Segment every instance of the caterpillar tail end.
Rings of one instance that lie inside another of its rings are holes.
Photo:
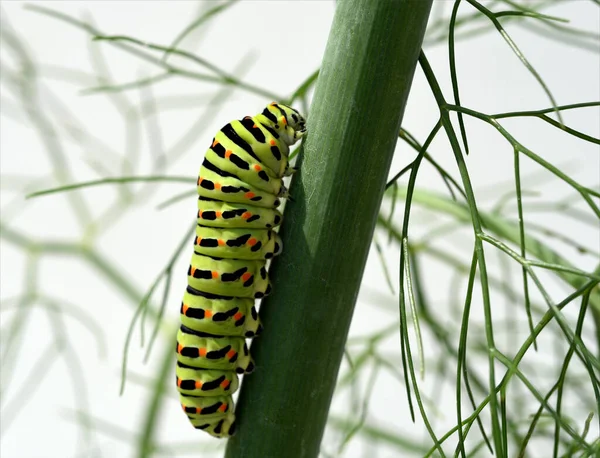
[[[194,428],[205,431],[212,436],[218,438],[228,438],[234,435],[236,431],[236,420],[235,415],[232,413],[221,419],[208,420],[199,418],[190,420]]]

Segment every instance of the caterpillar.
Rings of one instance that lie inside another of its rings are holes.
[[[281,178],[290,175],[296,170],[289,166],[289,148],[306,133],[306,120],[294,108],[273,102],[257,115],[230,122],[218,131],[205,155],[197,180],[198,206],[194,251],[188,268],[187,286],[180,308],[181,325],[177,335],[176,383],[182,407],[193,426],[215,437],[225,438],[234,434],[236,425],[232,395],[239,386],[238,374],[252,373],[254,364],[245,339],[259,335],[263,330],[253,301],[270,293],[271,289],[265,262],[281,252],[282,242],[274,229],[282,222],[282,215],[277,209],[281,199],[289,196]]]

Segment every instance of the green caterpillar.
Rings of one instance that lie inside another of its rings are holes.
[[[195,428],[203,430],[216,437],[229,437],[235,433],[234,403],[231,396],[239,386],[238,374],[250,373],[255,367],[244,338],[253,338],[263,330],[253,301],[270,293],[271,287],[268,279],[266,261],[281,252],[282,243],[274,229],[282,220],[282,214],[276,209],[288,193],[281,179],[295,171],[288,163],[289,148],[306,133],[306,121],[294,108],[272,102],[258,115],[230,122],[216,134],[201,166],[197,186],[199,197],[194,251],[188,270],[188,285],[180,308],[181,326],[177,336],[177,356],[176,381],[183,409]]]

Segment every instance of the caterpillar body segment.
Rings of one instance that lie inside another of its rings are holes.
[[[258,260],[271,259],[277,251],[278,253],[281,241],[278,235],[273,230],[242,228],[216,228],[197,225],[194,252],[208,256],[219,256],[223,258]]]
[[[188,328],[195,330],[201,329],[206,333],[215,335],[245,337],[250,338],[263,332],[259,321],[257,311],[254,305],[254,299],[219,296],[202,293],[188,286],[181,303],[180,316],[182,324]]]
[[[176,370],[176,382],[181,394],[188,397],[193,396],[206,396],[210,393],[210,396],[227,396],[231,393],[236,391],[239,383],[238,378],[235,372],[216,370],[197,369],[183,365],[177,365]]]
[[[198,225],[207,226],[220,228],[224,227],[233,228],[258,228],[265,229],[277,227],[282,222],[282,214],[277,210],[273,208],[264,208],[236,203],[232,203],[213,200],[205,200],[199,197],[198,204]]]
[[[266,262],[281,252],[282,242],[274,229],[281,224],[282,214],[276,209],[288,194],[281,178],[291,175],[295,170],[288,165],[289,148],[306,133],[305,120],[295,109],[281,104],[271,103],[258,115],[230,122],[220,129],[213,139],[202,164],[197,182],[198,200],[197,226],[192,257],[188,269],[188,284],[180,308],[181,326],[177,336],[176,349],[177,354],[176,383],[183,409],[194,428],[203,430],[215,437],[230,437],[235,431],[234,403],[231,396],[239,386],[238,374],[251,373],[255,367],[245,339],[259,335],[263,331],[254,302],[271,292]]]
[[[267,168],[275,172],[276,177],[282,177],[281,170],[285,168],[288,163],[289,146],[282,142],[278,133],[274,130],[267,130],[256,117],[247,117],[240,121],[235,121],[234,125],[240,124],[245,128],[240,137],[250,145],[252,146],[254,154]]]
[[[224,259],[223,258],[211,257],[194,252],[188,270],[188,285],[197,290],[218,295],[227,295],[237,297],[261,298],[270,292],[266,266],[266,262],[262,260]]]
[[[252,186],[269,193],[277,194],[282,185],[282,181],[279,175],[268,167],[262,165],[257,156],[252,157],[247,153],[241,150],[234,154],[230,148],[234,148],[235,144],[222,136],[218,134],[213,141],[212,145],[207,152],[202,166],[210,170],[215,167],[224,172],[224,167],[228,169],[227,173]]]
[[[177,344],[178,362],[186,366],[204,369],[216,369],[235,372],[240,374],[252,372],[254,368],[254,364],[250,356],[246,342],[243,338],[222,336],[216,337],[209,334],[201,335],[183,325],[178,332],[177,339]]]
[[[242,203],[259,207],[275,208],[280,204],[277,194],[272,194],[242,181],[236,177],[220,174],[208,169],[203,165],[200,169],[200,175],[197,182],[198,193],[200,197],[235,203]]]

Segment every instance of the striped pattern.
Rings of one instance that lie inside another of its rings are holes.
[[[262,329],[254,303],[255,299],[263,297],[271,292],[266,263],[281,251],[281,241],[274,229],[282,222],[282,215],[276,208],[288,193],[281,179],[294,172],[288,165],[289,147],[302,137],[306,131],[304,119],[295,109],[273,102],[258,115],[227,123],[214,137],[202,163],[197,183],[198,197],[197,227],[194,242],[194,250],[188,270],[188,285],[180,307],[181,326],[177,336],[176,349],[177,354],[176,383],[183,410],[194,427],[217,437],[230,437],[235,431],[234,403],[231,396],[239,386],[238,374],[249,373],[255,368],[245,339],[259,335]]]

